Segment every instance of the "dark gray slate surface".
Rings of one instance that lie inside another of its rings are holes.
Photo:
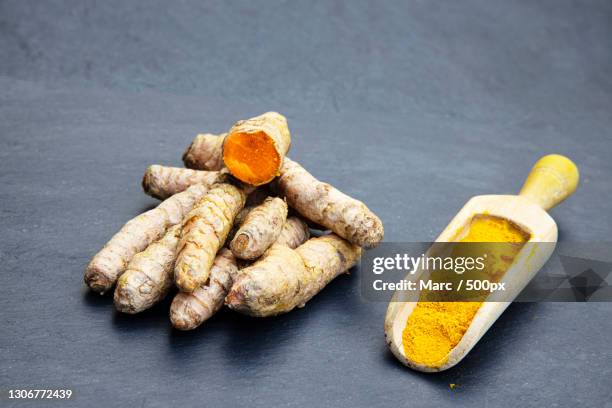
[[[235,120],[275,108],[288,116],[294,136],[292,155],[317,175],[366,202],[385,222],[387,240],[432,240],[467,199],[476,194],[517,192],[532,163],[543,153],[560,152],[576,160],[582,172],[582,184],[574,197],[551,212],[559,224],[561,239],[586,242],[609,240],[612,166],[612,25],[612,4],[606,1],[322,2],[213,3],[193,1],[172,2],[4,1],[0,1],[0,317],[0,384],[3,394],[9,388],[68,387],[76,394],[68,405],[90,406],[100,402],[110,406],[370,406],[611,406],[611,304],[513,304],[463,363],[445,374],[423,375],[401,367],[386,350],[382,328],[385,305],[365,302],[359,296],[359,272],[340,277],[303,309],[275,319],[255,320],[224,311],[194,333],[177,333],[169,328],[166,303],[136,318],[115,314],[109,297],[89,295],[81,282],[86,262],[125,221],[156,203],[140,193],[140,176],[148,163],[179,164],[182,151],[197,131],[223,131]],[[50,405],[1,400],[1,406]]]

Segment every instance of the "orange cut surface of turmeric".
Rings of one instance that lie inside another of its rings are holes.
[[[475,315],[482,304],[482,301],[457,301],[453,302],[427,301],[421,300],[428,298],[430,294],[424,291],[421,295],[421,299],[417,304],[407,320],[402,337],[405,355],[414,363],[430,367],[440,367],[447,361],[450,351],[458,344],[469,327]],[[530,235],[508,220],[499,217],[484,215],[476,215],[471,219],[468,232],[463,237],[459,236],[458,242],[509,243],[508,245],[491,245],[487,254],[489,258],[486,264],[486,271],[492,281],[499,280],[510,266],[516,256],[523,246],[529,239]]]
[[[256,117],[236,122],[228,132],[223,144],[223,162],[233,176],[245,183],[254,186],[258,186],[268,183],[280,174],[280,168],[291,144],[291,137],[286,118],[277,112],[267,112]]]
[[[262,132],[248,134],[244,133],[231,134],[231,137],[226,138],[223,153],[224,162],[233,175],[239,179],[251,185],[258,185],[270,181],[278,174],[282,159],[278,152],[274,142],[266,133]]]

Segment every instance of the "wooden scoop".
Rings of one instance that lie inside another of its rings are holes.
[[[385,320],[385,334],[391,351],[402,363],[416,370],[427,372],[443,371],[453,366],[462,360],[550,257],[557,241],[557,225],[546,211],[563,201],[575,191],[579,180],[579,174],[576,165],[566,157],[558,155],[547,155],[536,162],[518,195],[490,195],[476,196],[469,200],[438,237],[435,242],[456,242],[462,231],[469,227],[471,221],[475,215],[484,215],[508,220],[530,236],[528,243],[520,250],[499,282],[506,282],[506,289],[503,295],[503,301],[495,301],[495,295],[490,296],[479,308],[462,338],[439,364],[425,365],[410,360],[405,354],[402,336],[409,317],[417,304],[420,295],[420,291],[397,291],[389,304]],[[416,271],[416,276],[424,271]]]

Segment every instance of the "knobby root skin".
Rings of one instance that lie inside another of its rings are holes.
[[[300,218],[296,216],[287,217],[287,220],[284,225],[279,236],[274,244],[286,246],[292,249],[294,249],[306,242],[310,237],[310,230],[307,224]],[[251,265],[253,261],[237,258],[239,269],[243,269]],[[254,207],[247,209],[246,206],[244,210],[250,210]]]
[[[330,230],[357,245],[365,247],[375,247],[384,237],[384,228],[380,219],[360,201],[350,197],[328,184],[318,180],[297,163],[285,157],[281,166],[279,179],[273,183],[277,191],[287,199],[287,203],[306,219],[313,229]],[[217,137],[218,143],[223,143],[223,138]],[[208,150],[205,154],[213,154],[214,152]],[[202,149],[207,145],[201,144]]]
[[[229,242],[231,242],[242,224],[249,212],[253,210],[256,206],[249,206],[245,205],[242,210],[238,213],[234,221],[234,223],[228,235],[227,240]]]
[[[382,222],[364,203],[348,196],[332,186],[318,180],[297,163],[285,157],[281,170],[281,175],[276,182],[276,186],[280,194],[286,198],[288,204],[303,216],[332,231],[341,237],[356,245],[363,247],[374,247],[381,241],[384,235],[384,230]]]
[[[171,226],[178,224],[191,209],[196,202],[206,195],[208,190],[207,186],[198,184],[190,187],[186,190],[171,197],[161,203],[155,208],[144,213],[134,218],[124,225],[111,239],[93,258],[86,269],[84,278],[87,285],[94,291],[103,293],[111,289],[134,255],[145,250],[151,243],[160,239]]]
[[[183,155],[183,161],[186,167],[191,169],[213,171],[221,170],[224,166],[222,153],[224,140],[227,134],[225,133],[220,135],[208,134],[198,134],[194,139]]]
[[[231,229],[227,239],[228,242],[231,242],[236,233],[239,229],[249,212],[257,206],[263,203],[264,200],[270,195],[270,191],[266,188],[262,187],[258,187],[248,194],[244,208],[239,212],[235,219],[234,224]],[[247,191],[248,185],[243,187],[247,187],[244,191]]]
[[[283,160],[290,146],[291,138],[286,118],[281,114],[274,112],[268,112],[250,119],[237,122],[230,130],[225,138],[223,145],[223,160],[226,166],[234,177],[250,185],[257,186],[265,184],[271,181],[280,174],[280,170]]]
[[[173,280],[173,268],[176,257],[176,249],[180,234],[180,225],[178,224],[169,229],[162,239],[151,244],[142,252],[135,255],[129,263],[126,270],[118,279],[114,294],[114,302],[116,309],[122,312],[132,314],[142,312],[164,298],[172,286]]]
[[[146,169],[142,182],[142,186],[145,193],[155,198],[163,200],[175,194],[182,192],[192,185],[197,184],[202,184],[209,187],[216,183],[222,182],[224,173],[217,171],[203,171],[157,165],[151,165]]]
[[[211,268],[209,282],[205,285],[199,287],[191,293],[179,292],[173,300],[170,310],[170,319],[173,326],[180,330],[190,330],[195,329],[217,312],[222,307],[225,298],[238,271],[236,259],[229,249],[223,248],[218,253]]]
[[[253,260],[261,256],[269,246],[273,244],[280,235],[287,218],[288,209],[286,203],[283,199],[276,197],[269,197],[261,204],[252,209],[246,216],[231,242],[229,246],[236,257],[247,260]]]
[[[361,255],[362,248],[352,244],[334,234],[312,238],[294,250],[282,245],[272,245],[259,261],[240,271],[226,299],[226,304],[231,308],[241,313],[258,317],[272,316],[288,312],[297,307],[303,307],[307,301],[324,288],[330,281],[356,264]]]
[[[301,219],[295,216],[292,216],[287,218],[279,236],[275,242],[275,244],[282,245],[294,249],[301,245],[309,239],[310,233],[308,225]]]
[[[316,223],[313,221],[300,215],[300,213],[293,209],[294,208],[289,207],[289,211],[288,218],[294,216],[295,216],[299,218],[306,223],[309,229],[330,233],[331,231],[325,227]]]
[[[229,232],[237,215],[244,206],[246,197],[246,193],[240,188],[228,183],[224,183],[213,186],[210,190],[194,207],[184,220],[178,247],[174,273],[176,286],[183,292],[191,292],[208,281],[211,266],[219,249],[224,245]]]

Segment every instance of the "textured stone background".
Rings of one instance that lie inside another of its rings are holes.
[[[423,375],[404,368],[387,352],[382,331],[385,304],[363,302],[359,294],[359,271],[339,278],[301,310],[274,319],[254,320],[224,311],[195,333],[172,332],[167,321],[167,303],[137,317],[114,314],[110,298],[89,295],[81,282],[83,269],[90,258],[125,221],[156,203],[140,192],[139,180],[148,163],[179,165],[181,152],[198,131],[223,131],[236,120],[274,109],[286,113],[295,139],[291,154],[319,177],[366,202],[385,221],[387,241],[433,240],[464,202],[475,194],[516,192],[536,158],[551,151],[566,154],[579,163],[583,181],[575,196],[551,212],[559,225],[561,240],[589,242],[610,240],[612,121],[612,3],[605,1],[394,1],[370,2],[30,1],[0,1],[0,283],[0,383],[4,405],[22,407],[29,403],[5,400],[7,388],[71,387],[76,395],[68,405],[167,406],[405,406],[611,406],[611,304],[513,304],[459,367],[439,375]]]

